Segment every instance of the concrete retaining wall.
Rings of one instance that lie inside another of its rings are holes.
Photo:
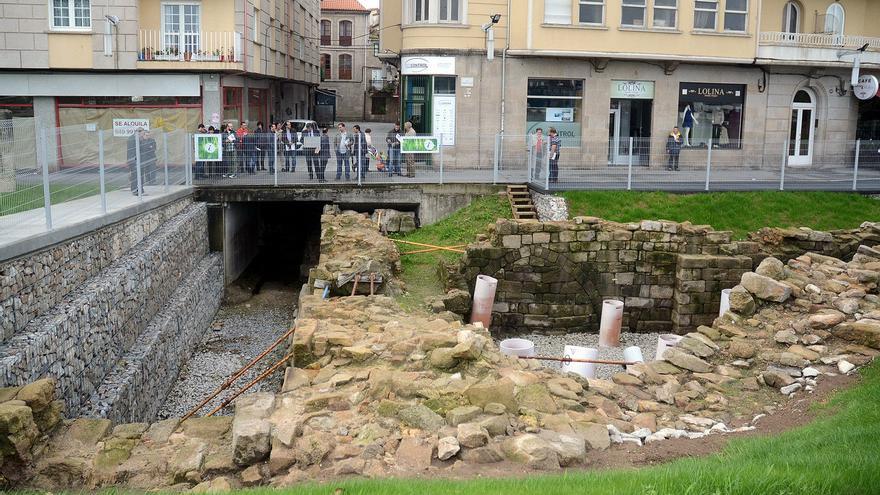
[[[107,267],[125,253],[133,246],[142,241],[166,221],[193,203],[191,197],[185,197],[121,221],[39,251],[0,263],[0,343],[9,339],[32,320],[58,305],[70,292]]]
[[[83,411],[83,416],[107,418],[116,423],[153,421],[164,400],[177,378],[179,371],[197,346],[218,308],[223,294],[224,282],[221,256],[215,253],[207,255],[173,293],[168,303],[156,316],[117,366],[108,374]]]
[[[61,300],[56,294],[45,294],[44,301],[56,301],[44,315],[35,319],[12,337],[0,351],[0,381],[4,385],[18,385],[46,376],[55,377],[69,415],[76,415],[110,371],[132,346],[182,280],[208,252],[206,205],[186,203],[186,209],[164,223],[143,241],[132,247],[124,254]],[[82,254],[84,259],[104,258],[84,248]],[[138,235],[114,238],[122,244]],[[128,227],[138,232],[146,229],[142,224]],[[99,239],[92,239],[86,245],[99,246]],[[123,246],[114,246],[110,252],[120,252]],[[70,265],[85,262],[80,259],[68,261]]]

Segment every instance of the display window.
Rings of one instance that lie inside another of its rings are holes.
[[[681,128],[684,139],[684,147],[707,148],[710,144],[715,148],[740,149],[742,145],[742,135],[743,113],[746,91],[745,85],[708,83],[681,83],[680,88],[677,125]]]
[[[584,81],[577,79],[528,79],[527,100],[526,129],[528,134],[533,133],[536,128],[541,127],[546,131],[550,127],[555,127],[565,147],[580,146],[581,138],[581,117],[584,89]]]

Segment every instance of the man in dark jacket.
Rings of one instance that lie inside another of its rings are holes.
[[[667,139],[666,146],[666,151],[668,155],[668,161],[667,170],[672,170],[679,171],[679,160],[682,144],[682,137],[678,127],[674,127]]]
[[[388,155],[388,172],[389,178],[395,174],[402,177],[400,158],[401,160],[400,149],[400,143],[401,129],[399,123],[395,122],[393,127],[386,136],[386,140]]]
[[[259,149],[258,145],[262,137],[262,133],[249,133],[242,136],[242,149],[244,156],[244,164],[246,172],[252,174],[256,173]]]
[[[265,156],[267,149],[266,144],[268,135],[266,130],[265,130],[263,122],[258,122],[254,134],[256,134],[256,138],[254,142],[254,154],[256,158],[256,166],[255,170],[265,170]]]

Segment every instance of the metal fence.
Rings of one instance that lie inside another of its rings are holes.
[[[25,119],[0,128],[0,244],[79,221],[97,217],[144,201],[150,197],[169,193],[191,185],[191,142],[188,132],[155,130],[138,136],[115,136],[109,131],[93,130],[86,126],[72,126],[48,129],[35,129],[33,122]]]

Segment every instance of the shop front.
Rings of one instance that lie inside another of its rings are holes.
[[[420,134],[432,134],[443,137],[443,145],[452,146],[456,141],[456,95],[457,79],[455,69],[455,57],[423,56],[405,56],[401,58],[402,91],[402,120],[411,122],[416,132]]]
[[[743,114],[746,92],[746,85],[736,84],[681,82],[679,86],[678,113],[678,126],[682,131],[684,148],[700,148],[705,149],[711,146],[715,149],[742,149],[742,136]]]
[[[653,81],[634,81],[612,80],[610,93],[608,161],[609,165],[625,165],[629,164],[630,143],[632,138],[633,150],[633,165],[648,166],[650,159],[650,143],[652,119],[652,111],[655,85]]]

